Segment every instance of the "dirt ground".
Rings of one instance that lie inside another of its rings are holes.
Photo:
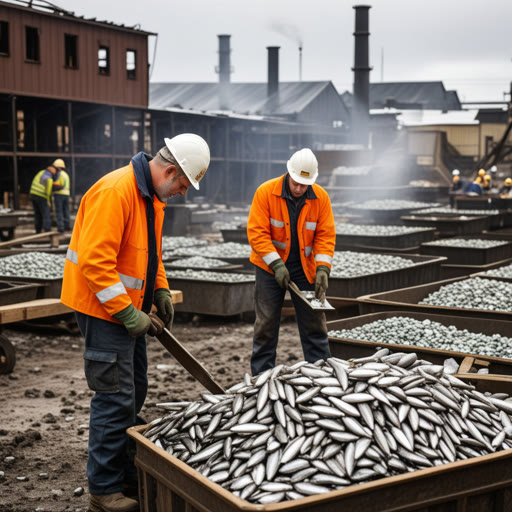
[[[0,375],[0,512],[86,511],[88,503],[86,471],[89,409],[92,392],[88,389],[83,370],[83,340],[81,336],[55,331],[9,329],[3,332],[16,347],[17,363],[11,375]],[[176,337],[201,361],[216,380],[225,387],[240,381],[248,371],[252,344],[252,324],[242,322],[238,319],[178,318],[173,331]],[[148,337],[148,367],[149,391],[141,416],[149,421],[161,416],[163,412],[154,405],[159,402],[197,399],[204,389],[169,355],[156,339]],[[303,358],[295,320],[289,317],[282,322],[277,363],[291,363]]]

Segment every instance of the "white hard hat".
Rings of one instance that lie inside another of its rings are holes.
[[[490,170],[494,173],[495,172],[497,172],[497,166],[495,165],[493,165]]]
[[[210,153],[209,146],[203,138],[195,134],[185,133],[176,136],[171,139],[165,137],[164,141],[167,147],[183,170],[190,182],[196,190],[199,190],[199,182],[205,174],[210,162]]]
[[[454,176],[456,176],[460,175],[460,171],[458,169],[454,169],[452,172],[453,177]]]
[[[307,185],[311,185],[315,183],[318,175],[318,163],[316,158],[310,148],[304,148],[293,154],[287,163],[287,169],[293,180],[300,184]]]

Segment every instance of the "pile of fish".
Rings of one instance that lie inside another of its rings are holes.
[[[174,250],[186,247],[204,246],[208,244],[207,240],[201,238],[188,236],[162,236],[162,251]]]
[[[333,330],[329,331],[330,337],[412,346],[418,346],[442,350],[475,354],[485,356],[512,359],[512,339],[498,334],[488,335],[480,333],[471,332],[466,329],[461,330],[452,325],[448,326],[426,319],[421,321],[408,317],[391,317],[362,325],[351,329]]]
[[[432,230],[433,228],[423,227],[392,225],[369,225],[349,223],[336,223],[336,234],[345,235],[372,236],[387,237]]]
[[[457,216],[463,216],[461,215],[472,216],[483,216],[498,215],[500,210],[482,210],[462,209],[458,209],[447,207],[432,207],[413,212],[416,214],[445,214]]]
[[[5,276],[45,279],[59,279],[63,277],[65,260],[64,255],[41,252],[34,251],[0,258],[0,275]]]
[[[199,268],[212,268],[226,266],[230,265],[229,263],[224,261],[212,258],[207,258],[200,256],[195,256],[172,261],[166,266],[171,267],[176,267]]]
[[[330,276],[336,278],[349,278],[401,269],[414,266],[414,262],[403,257],[379,254],[354,252],[350,251],[340,251],[334,253],[333,261]]]
[[[225,272],[217,272],[201,270],[186,269],[188,270],[173,270],[166,273],[168,279],[189,279],[203,281],[209,281],[230,283],[241,282],[254,282],[256,277],[252,274],[229,273]]]
[[[227,243],[212,244],[205,246],[184,248],[173,251],[173,256],[199,256],[223,259],[236,258],[249,258],[251,253],[251,248],[249,244],[245,244],[233,242],[225,242]]]
[[[438,203],[429,203],[416,201],[387,199],[385,200],[370,200],[357,204],[351,206],[351,208],[366,210],[406,210],[404,209],[415,210],[439,206]]]
[[[483,239],[462,239],[454,238],[452,239],[441,239],[426,243],[423,245],[432,246],[436,246],[455,247],[464,248],[487,249],[500,246],[507,245],[509,242],[501,240]]]
[[[201,401],[158,404],[169,413],[151,423],[144,435],[158,446],[238,496],[251,502],[264,504],[316,495],[360,483],[482,455],[512,447],[512,405],[505,394],[481,394],[472,386],[445,372],[444,368],[419,359],[415,353],[390,353],[388,349],[380,349],[370,357],[346,361],[334,358],[312,364],[304,361],[289,367],[281,365],[252,378],[247,373],[243,381],[230,388],[225,395],[201,394]]]
[[[512,278],[512,265],[506,265],[508,266],[501,267],[487,271],[483,274],[494,277],[508,278]]]
[[[445,285],[430,294],[418,304],[434,305],[447,307],[464,308],[508,312],[512,312],[512,283],[492,279],[478,278],[470,278]]]

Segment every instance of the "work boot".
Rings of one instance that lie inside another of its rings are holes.
[[[139,511],[139,506],[138,501],[127,497],[120,492],[108,495],[97,495],[89,494],[89,512],[135,512]]]

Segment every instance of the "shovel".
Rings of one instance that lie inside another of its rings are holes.
[[[292,291],[312,309],[317,310],[334,310],[335,308],[328,303],[327,299],[324,299],[323,303],[315,298],[314,292],[310,291],[301,291],[296,284],[292,280],[287,287]]]
[[[214,394],[225,394],[224,388],[217,383],[203,365],[184,347],[168,329],[164,328],[164,330],[159,334],[155,336],[174,358],[199,382],[207,389]]]

